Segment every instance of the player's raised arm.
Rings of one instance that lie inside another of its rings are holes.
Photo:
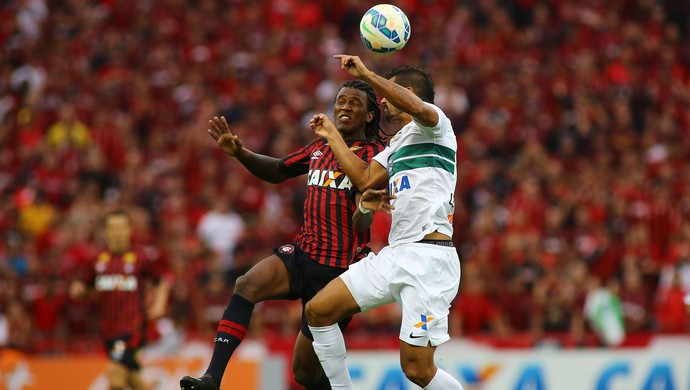
[[[341,67],[349,72],[349,74],[362,80],[368,83],[384,97],[388,101],[396,107],[414,118],[416,122],[425,127],[432,127],[437,125],[439,121],[438,112],[432,107],[428,105],[420,98],[408,88],[406,88],[371,71],[366,67],[358,56],[346,55],[342,54],[333,56],[341,61]]]
[[[227,154],[238,159],[250,173],[263,180],[274,184],[282,182],[292,177],[280,171],[278,158],[263,155],[255,153],[244,147],[238,136],[233,134],[224,116],[219,117],[215,116],[209,123],[209,127],[208,132],[216,142],[221,149]]]
[[[364,161],[351,151],[342,136],[333,123],[325,114],[316,114],[310,121],[311,127],[317,135],[328,141],[330,147],[343,170],[350,180],[360,191],[364,191],[370,188],[383,188],[387,185],[388,177],[386,170],[379,163],[371,164]]]

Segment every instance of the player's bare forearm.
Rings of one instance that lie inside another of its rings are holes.
[[[275,158],[254,153],[244,147],[239,137],[231,132],[229,124],[224,116],[214,116],[209,122],[209,127],[207,131],[225,153],[236,158],[254,175],[263,180],[273,183],[278,183],[290,178],[286,175],[281,173],[278,168],[279,160]]]
[[[244,165],[247,170],[255,176],[263,180],[274,184],[282,182],[291,177],[279,171],[279,159],[276,158],[255,153],[243,148],[241,152],[237,155],[237,159]]]
[[[353,216],[352,220],[355,228],[360,232],[365,232],[370,228],[373,221],[373,217],[374,213],[372,212],[364,214],[357,210]]]
[[[356,187],[361,191],[364,191],[372,185],[369,172],[369,164],[352,152],[340,134],[336,132],[329,135],[327,139],[329,145],[341,167],[352,183]]]
[[[374,213],[372,212],[362,213],[358,207],[353,215],[352,220],[355,227],[358,231],[363,232],[367,231],[370,227],[373,221],[373,217]],[[356,203],[359,204],[361,198],[361,194],[358,194],[355,199]]]
[[[391,202],[396,196],[387,194],[387,190],[374,190],[370,189],[365,191],[363,194],[356,196],[356,201],[358,205],[357,209],[353,215],[352,219],[356,229],[363,232],[370,228],[373,221],[374,212],[381,211],[390,214],[394,208],[391,204]]]
[[[439,122],[438,113],[431,107],[425,104],[425,102],[414,93],[408,89],[371,71],[362,75],[361,79],[369,84],[392,104],[399,109],[409,114],[421,124],[425,126],[434,126]]]
[[[343,170],[353,184],[361,191],[363,191],[361,186],[366,182],[369,172],[367,163],[362,160],[352,152],[335,126],[325,114],[321,113],[314,116],[310,121],[310,125],[317,135],[327,141],[329,146]]]

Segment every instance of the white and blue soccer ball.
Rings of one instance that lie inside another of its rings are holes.
[[[410,37],[411,31],[409,20],[403,11],[399,8],[390,4],[379,4],[372,7],[365,13],[360,22],[360,35],[363,42],[369,50],[379,53],[390,53],[402,49],[405,45]]]

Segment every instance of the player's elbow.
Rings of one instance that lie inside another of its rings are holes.
[[[266,175],[266,177],[262,178],[267,182],[273,184],[279,184],[285,181],[291,177],[281,172],[276,167],[270,174]]]
[[[438,112],[429,104],[422,103],[413,110],[410,114],[415,120],[419,124],[426,127],[435,127],[437,124],[438,126],[439,118]]]
[[[388,182],[388,172],[383,166],[377,163],[376,164],[372,163],[367,165],[361,172],[354,177],[350,177],[351,181],[357,188],[362,193],[369,189],[382,189],[387,188]]]
[[[369,175],[363,175],[356,179],[351,179],[353,183],[361,193],[369,189],[379,189],[380,187],[375,179]]]

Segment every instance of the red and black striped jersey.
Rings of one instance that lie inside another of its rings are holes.
[[[316,139],[311,143],[280,160],[280,170],[291,177],[307,174],[307,190],[304,205],[303,224],[295,240],[296,244],[314,260],[321,264],[334,267],[347,268],[370,239],[369,231],[363,232],[357,231],[352,222],[352,216],[356,210],[355,195],[357,188],[352,185],[349,178],[345,175],[326,141],[322,139]],[[374,139],[347,142],[353,152],[364,161],[370,162],[373,157],[384,149],[384,144]]]
[[[144,331],[146,309],[144,299],[146,281],[157,282],[163,275],[165,268],[163,260],[152,251],[140,250],[132,250],[121,254],[114,254],[108,251],[101,252],[93,262],[89,263],[85,276],[96,292],[98,303],[101,335],[107,340],[127,334],[132,335],[132,344],[137,344]]]

